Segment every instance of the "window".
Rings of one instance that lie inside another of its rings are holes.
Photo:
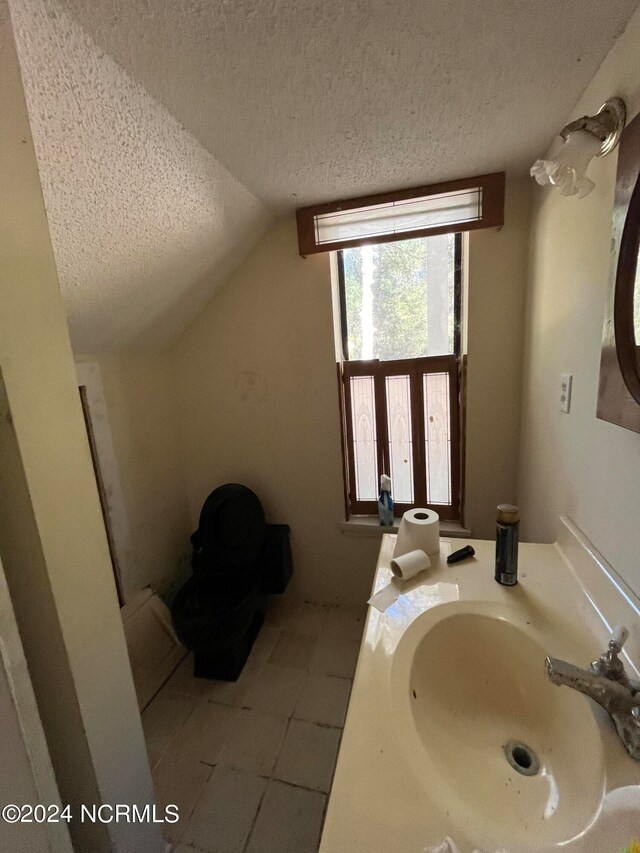
[[[350,514],[376,514],[381,472],[391,476],[393,496],[400,512],[415,506],[433,507],[444,519],[461,520],[461,481],[459,395],[461,288],[461,234],[440,235],[348,248],[336,253],[340,290],[343,361],[340,370],[347,501]]]
[[[422,505],[435,508],[442,518],[462,521],[463,441],[465,362],[461,354],[460,335],[461,299],[461,233],[504,225],[504,171],[446,182],[312,205],[296,210],[299,255],[336,251],[340,289],[343,356],[339,368],[346,506],[348,514],[375,514],[380,473],[391,475],[394,499],[400,510]]]
[[[501,172],[425,186],[314,205],[296,211],[299,251],[302,256],[377,243],[500,226],[504,221],[504,196],[505,174]]]

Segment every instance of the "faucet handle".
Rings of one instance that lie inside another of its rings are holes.
[[[589,670],[595,674],[600,675],[612,680],[626,684],[628,680],[624,668],[623,662],[620,660],[619,655],[629,635],[628,629],[623,626],[616,626],[612,632],[608,644],[608,650],[601,655],[597,660],[592,662]]]
[[[623,626],[619,625],[614,627],[614,628],[609,641],[609,649],[616,652],[618,655],[629,636],[629,630]]]

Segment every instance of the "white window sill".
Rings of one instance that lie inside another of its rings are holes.
[[[340,527],[342,532],[348,535],[369,536],[379,536],[386,533],[397,533],[398,529],[398,524],[391,526],[382,526],[376,516],[353,516],[347,521],[341,522]],[[440,520],[440,535],[446,538],[471,538],[471,530],[465,528],[458,522],[444,520]]]

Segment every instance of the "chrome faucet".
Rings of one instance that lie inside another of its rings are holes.
[[[559,686],[564,685],[577,690],[600,704],[611,715],[619,736],[632,758],[640,761],[640,682],[630,679],[627,675],[619,655],[628,636],[628,630],[623,627],[617,627],[612,634],[606,651],[585,670],[564,661],[549,657],[545,661],[547,673],[552,683]]]

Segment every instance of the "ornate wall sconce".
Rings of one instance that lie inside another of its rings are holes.
[[[585,197],[594,188],[594,183],[585,175],[592,158],[604,156],[614,150],[620,139],[626,120],[626,105],[620,97],[612,97],[606,101],[594,116],[584,116],[566,125],[559,134],[564,141],[564,145],[556,157],[548,160],[538,159],[531,168],[530,173],[540,185],[550,184],[557,187],[563,196],[576,195],[580,198]]]

